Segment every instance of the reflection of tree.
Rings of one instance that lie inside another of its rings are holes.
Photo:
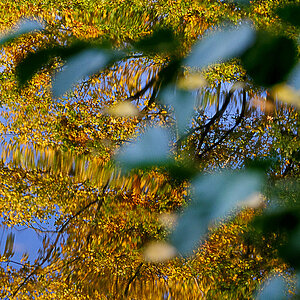
[[[143,129],[146,122],[165,124],[173,122],[172,115],[155,101],[159,90],[161,70],[168,65],[168,57],[140,57],[136,54],[78,84],[66,98],[53,100],[50,94],[50,76],[62,61],[56,59],[34,78],[26,88],[18,90],[15,84],[14,65],[30,51],[53,44],[71,43],[73,36],[84,38],[112,38],[115,46],[123,45],[149,33],[157,23],[162,22],[175,28],[183,43],[182,52],[186,51],[195,39],[214,23],[219,21],[230,12],[235,22],[243,13],[230,4],[225,4],[219,9],[215,6],[190,3],[187,9],[183,9],[184,2],[153,1],[152,5],[133,1],[129,7],[124,2],[100,3],[91,8],[84,0],[80,3],[57,4],[57,11],[47,6],[24,3],[19,11],[13,2],[3,13],[3,20],[15,21],[27,11],[41,14],[49,23],[49,32],[20,38],[19,42],[5,46],[5,58],[1,84],[1,101],[6,109],[2,113],[9,123],[0,127],[3,135],[10,133],[16,136],[15,145],[7,143],[2,155],[7,157],[1,165],[0,204],[5,224],[11,226],[23,224],[46,236],[38,258],[33,262],[24,257],[22,264],[15,269],[11,265],[1,267],[2,297],[13,295],[23,298],[84,299],[122,298],[126,296],[142,299],[157,299],[166,294],[175,299],[185,297],[196,299],[205,296],[212,299],[233,298],[249,299],[258,283],[272,270],[286,271],[288,267],[279,260],[273,247],[274,237],[265,238],[254,246],[245,242],[240,233],[249,231],[247,226],[255,211],[243,211],[232,220],[211,231],[209,238],[191,259],[177,258],[166,263],[154,264],[143,261],[141,248],[152,240],[163,240],[168,232],[158,221],[160,214],[179,210],[189,199],[186,182],[174,182],[164,170],[145,171],[123,178],[109,161],[112,153],[123,143]],[[215,108],[199,109],[190,130],[190,135],[178,142],[178,163],[183,162],[186,155],[192,158],[197,169],[208,171],[224,167],[241,168],[250,157],[264,158],[272,149],[279,162],[270,172],[271,177],[294,176],[299,170],[296,159],[299,142],[297,135],[299,120],[294,108],[278,104],[276,115],[269,119],[255,107],[248,104],[255,94],[252,90],[223,93],[220,83],[212,93],[212,87],[202,90],[207,102],[217,103]],[[124,100],[131,100],[142,113],[132,118],[107,116],[103,109]],[[237,64],[215,67],[208,77],[213,82],[224,78],[244,76]],[[52,232],[43,231],[43,222],[50,216],[55,216],[56,222]],[[270,8],[259,7],[266,19]],[[2,256],[3,262],[13,258]]]

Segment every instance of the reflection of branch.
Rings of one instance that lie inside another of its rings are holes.
[[[239,125],[242,120],[244,116],[246,105],[246,93],[244,89],[243,92],[243,97],[242,110],[233,127],[231,128],[227,131],[225,133],[218,141],[214,143],[209,147],[205,149],[202,153],[198,155],[198,158],[202,158],[204,154],[205,154],[210,151],[217,146],[222,143],[229,134]]]
[[[200,287],[197,279],[194,275],[193,269],[191,265],[187,259],[186,261],[181,253],[179,253],[179,255],[183,261],[184,259],[186,263],[188,267],[189,267],[192,274],[192,276],[196,285],[198,289],[201,294],[201,299],[207,300],[206,299],[205,294]]]
[[[181,143],[187,139],[188,137],[194,133],[199,130],[204,130],[201,136],[201,139],[198,144],[198,149],[200,149],[202,145],[205,138],[209,132],[210,128],[215,122],[218,119],[223,115],[226,109],[229,104],[233,91],[229,91],[222,106],[220,110],[217,110],[217,111],[213,117],[211,118],[209,122],[203,125],[198,126],[190,130],[185,134],[179,138],[176,142],[177,149],[179,149],[181,145]]]
[[[143,266],[143,262],[141,262],[138,266],[134,274],[129,280],[124,291],[124,295],[127,297],[130,285],[138,275],[142,266]]]
[[[4,260],[6,261],[1,261],[0,263],[13,263],[19,265],[23,267],[27,265],[25,264],[24,264],[11,260]]]
[[[34,268],[27,276],[14,292],[12,295],[13,299],[24,285],[25,286],[30,278],[34,275],[35,275],[37,271],[50,257],[60,237],[70,222],[79,215],[87,209],[92,205],[96,203],[100,203],[100,201],[99,194],[96,199],[85,206],[67,220],[62,226],[57,233],[57,236],[53,244],[52,244],[47,252],[46,256],[42,259],[40,263],[37,264]],[[103,194],[104,194],[108,186],[109,182],[109,180],[103,188],[102,193]]]
[[[129,97],[125,100],[135,100],[144,95],[148,89],[149,89],[153,86],[156,81],[156,77],[153,77],[142,89],[137,92],[132,96]]]
[[[218,119],[223,115],[226,109],[229,104],[233,91],[229,91],[222,106],[220,110],[218,110],[215,114],[210,120],[206,125],[205,123],[203,134],[202,132],[201,138],[198,144],[198,147],[196,147],[200,150],[203,144],[205,138],[209,132],[210,128],[215,122]],[[196,156],[199,158],[200,158],[198,155]]]

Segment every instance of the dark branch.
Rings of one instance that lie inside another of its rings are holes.
[[[205,138],[209,132],[211,126],[220,118],[221,118],[230,102],[231,97],[233,93],[232,91],[229,91],[222,106],[220,110],[218,110],[215,114],[210,120],[207,124],[205,124],[203,133],[202,133],[198,148],[200,149],[203,143]]]
[[[240,124],[243,118],[245,113],[246,103],[246,92],[247,91],[243,90],[243,97],[242,110],[233,127],[226,131],[224,135],[216,142],[214,143],[203,151],[202,153],[198,155],[198,158],[202,158],[204,154],[205,154],[210,151],[214,148],[220,144],[226,139],[228,135],[232,133],[236,127]]]
[[[31,277],[35,275],[36,271],[49,259],[61,235],[69,223],[75,218],[87,209],[92,205],[98,202],[99,204],[100,199],[98,195],[96,199],[97,200],[95,200],[91,202],[81,209],[75,214],[68,219],[62,226],[58,232],[57,236],[54,242],[50,247],[46,255],[40,262],[28,275],[18,287],[14,292],[11,297],[14,298],[22,287],[25,286],[28,281]],[[108,186],[109,182],[109,180],[103,188],[102,193],[104,194]]]
[[[154,76],[142,89],[137,92],[132,96],[129,97],[125,100],[133,101],[131,100],[136,100],[138,99],[146,93],[148,89],[149,89],[153,86],[156,81],[156,76]]]
[[[128,282],[124,291],[124,294],[127,298],[128,294],[128,293],[130,285],[138,275],[142,266],[143,266],[143,262],[141,262],[138,266],[134,274],[129,280],[129,282]]]

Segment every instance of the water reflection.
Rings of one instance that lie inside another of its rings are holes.
[[[207,242],[195,256],[189,259],[177,258],[161,264],[143,261],[144,246],[154,240],[164,240],[170,230],[160,223],[161,214],[180,211],[189,199],[188,183],[173,180],[164,168],[137,172],[124,176],[110,159],[120,145],[132,141],[149,123],[164,126],[175,126],[174,115],[158,102],[149,105],[152,95],[157,96],[157,87],[153,79],[166,63],[165,59],[140,57],[139,53],[90,78],[85,78],[66,96],[61,99],[52,99],[50,91],[51,76],[60,62],[45,67],[44,72],[35,77],[29,86],[20,91],[15,86],[14,64],[21,56],[19,47],[8,46],[6,67],[1,70],[1,99],[3,107],[0,129],[2,142],[0,172],[0,206],[3,235],[1,242],[1,262],[0,271],[1,281],[0,297],[41,298],[68,299],[121,299],[126,296],[139,299],[157,299],[163,297],[198,299],[239,286],[247,287],[249,292],[256,287],[252,274],[246,273],[245,268],[250,269],[257,278],[263,278],[265,271],[258,266],[256,256],[265,257],[264,266],[285,269],[282,263],[266,253],[258,253],[245,244],[240,234],[253,215],[253,211],[245,212],[234,221],[213,232],[214,239]],[[235,124],[243,109],[244,89],[235,91],[223,115],[212,126],[203,140],[204,127],[223,106],[232,84],[220,83],[213,87],[201,88],[195,94],[198,100],[195,107],[196,115],[189,125],[192,132],[178,147],[178,162],[186,163],[185,158],[189,157],[200,171],[227,168],[239,168],[254,154],[259,157],[268,156],[272,148],[279,148],[272,134],[283,129],[273,126],[274,117],[278,118],[283,127],[289,124],[291,133],[297,134],[297,124],[293,108],[276,103],[276,115],[270,115],[249,101],[256,95],[267,97],[259,91],[248,90],[245,96],[246,105],[242,122]],[[143,113],[136,117],[109,116],[103,112],[117,103],[128,99]],[[64,32],[60,28],[52,38],[62,44],[67,42]],[[24,40],[24,49],[32,49],[32,40]],[[297,149],[297,144],[287,140],[291,153]],[[15,253],[9,259],[15,261],[8,264],[6,254],[13,249]],[[249,276],[235,277],[236,270]],[[284,161],[280,161],[282,168],[278,174],[285,172]],[[49,40],[45,37],[37,47]],[[237,296],[233,288],[231,300]],[[173,142],[177,143],[177,137],[174,133]],[[25,241],[30,247],[22,248]],[[234,126],[231,135],[226,133]],[[210,152],[206,150],[217,143]],[[201,153],[201,159],[194,158]]]

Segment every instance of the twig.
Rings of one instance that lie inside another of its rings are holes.
[[[124,291],[124,294],[127,298],[128,294],[128,293],[130,285],[138,275],[142,266],[143,266],[143,262],[141,262],[138,266],[134,274],[129,280]]]
[[[234,92],[230,90],[226,96],[225,100],[220,110],[218,110],[215,114],[210,120],[207,124],[205,124],[203,133],[202,134],[197,148],[200,150],[205,138],[209,132],[210,128],[215,122],[218,119],[223,115],[226,109],[230,102],[231,97],[233,93]],[[200,158],[198,155],[196,156],[199,158]]]
[[[22,287],[26,285],[27,282],[36,272],[50,257],[61,235],[69,223],[75,218],[92,205],[96,203],[100,200],[98,196],[95,200],[91,202],[81,209],[74,215],[67,220],[62,226],[58,232],[57,236],[54,242],[48,250],[46,255],[42,260],[28,275],[18,287],[14,292],[11,297],[14,298]],[[103,188],[103,194],[104,194],[109,183],[109,180]]]
[[[242,120],[244,116],[246,105],[246,93],[244,89],[243,91],[243,101],[241,114],[239,116],[236,120],[234,126],[227,131],[226,132],[218,141],[214,143],[209,147],[205,149],[202,153],[198,155],[198,158],[202,158],[204,154],[205,154],[210,151],[217,146],[222,143],[229,134],[234,131],[235,128],[239,125]]]

